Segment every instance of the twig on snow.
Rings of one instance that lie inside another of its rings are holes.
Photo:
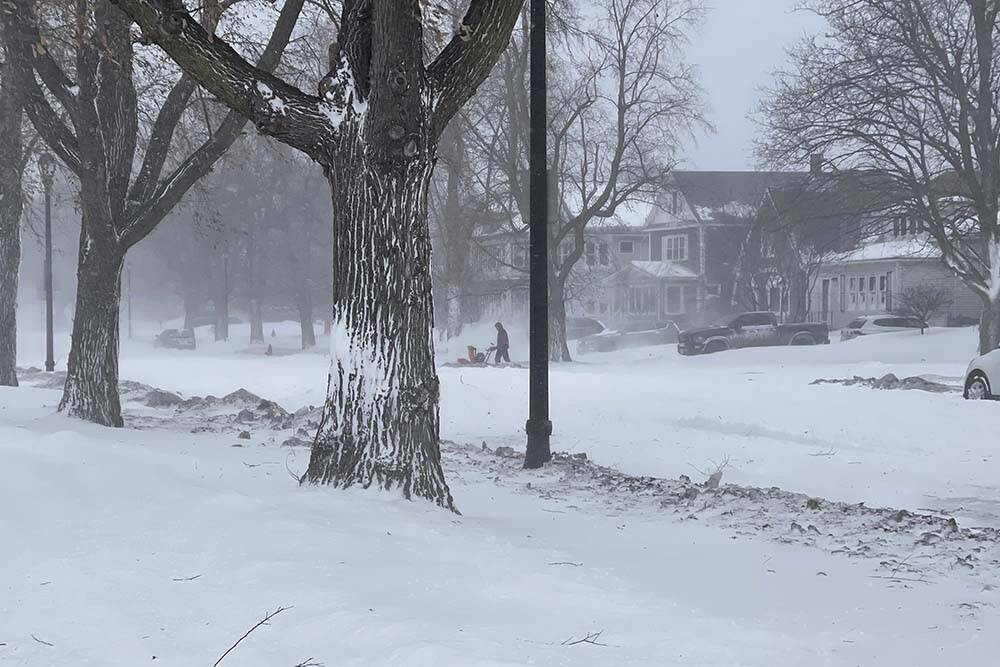
[[[226,657],[230,653],[244,640],[252,633],[260,627],[269,624],[269,621],[279,614],[291,608],[292,607],[279,607],[273,612],[266,614],[264,618],[252,627],[242,636],[228,649],[225,651],[213,665],[213,667],[217,667]]]
[[[607,644],[598,641],[603,633],[603,630],[597,632],[588,634],[583,638],[574,640],[572,636],[560,644],[564,646],[570,646],[582,644],[589,644],[597,646],[607,646]]]
[[[565,565],[577,567],[581,567],[584,563],[566,562],[551,562],[547,565],[554,566],[558,566]]]
[[[894,576],[876,575],[869,575],[869,578],[891,580],[889,581],[905,582],[909,582],[931,584],[936,583],[926,579],[919,579],[915,578]]]
[[[177,582],[186,582],[193,581],[201,577],[203,574],[199,574],[189,577],[173,578],[172,581]]]
[[[305,478],[305,474],[300,475],[296,475],[290,468],[288,463],[288,459],[293,456],[293,451],[289,451],[288,455],[286,455],[285,464],[286,470],[288,473],[297,483],[302,484]]]
[[[831,457],[836,455],[837,451],[831,448],[825,451],[810,453],[809,456],[816,457]]]
[[[692,468],[709,479],[704,484],[709,488],[719,488],[724,471],[730,466],[730,460],[727,455],[718,463],[709,459],[709,461],[716,469],[711,473],[701,470],[692,464],[689,464]]]
[[[50,647],[54,647],[54,644],[40,639],[33,634],[31,634],[32,639],[39,643]]]
[[[295,665],[294,667],[323,667],[322,663],[314,662],[312,658],[307,658],[306,660]]]

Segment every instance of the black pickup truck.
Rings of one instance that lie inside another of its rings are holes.
[[[727,316],[711,326],[683,331],[678,338],[678,352],[683,355],[694,355],[747,347],[829,344],[829,328],[827,324],[795,323],[778,324],[776,315],[771,312],[746,312]]]

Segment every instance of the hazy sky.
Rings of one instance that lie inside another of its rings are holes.
[[[785,50],[808,32],[816,32],[822,29],[822,22],[812,14],[794,10],[801,0],[706,0],[708,12],[705,24],[693,37],[688,52],[690,61],[699,67],[709,109],[707,116],[718,132],[713,135],[703,136],[686,151],[685,162],[689,168],[712,170],[737,170],[754,168],[750,145],[756,129],[747,116],[758,100],[758,89],[769,82],[771,72],[781,66],[785,58]]]

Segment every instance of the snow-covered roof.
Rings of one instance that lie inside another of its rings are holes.
[[[688,269],[673,262],[659,261],[631,261],[629,265],[651,276],[659,279],[670,278],[694,279],[698,278],[697,274]]]
[[[850,263],[900,259],[936,259],[941,257],[941,252],[931,240],[926,238],[911,238],[907,239],[899,239],[867,244],[853,250],[831,256],[829,262],[834,263]]]

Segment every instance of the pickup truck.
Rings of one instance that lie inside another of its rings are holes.
[[[794,323],[778,324],[777,317],[773,312],[744,312],[724,317],[711,326],[683,331],[678,338],[678,352],[683,355],[693,355],[718,352],[735,348],[792,345],[812,345],[829,343],[829,328],[827,324]]]

